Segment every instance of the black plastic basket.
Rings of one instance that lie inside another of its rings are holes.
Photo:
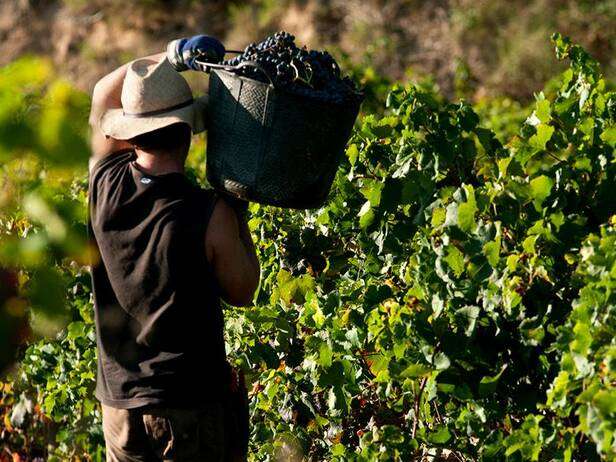
[[[292,208],[313,208],[321,206],[326,200],[359,109],[360,102],[341,105],[321,102],[292,94],[269,84],[235,74],[232,69],[217,66],[207,65],[211,70],[209,89],[207,151],[207,177],[212,186],[225,191],[236,197],[264,204]],[[255,66],[262,70],[256,63],[245,62],[241,64]]]

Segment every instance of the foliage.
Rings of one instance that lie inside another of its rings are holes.
[[[558,348],[562,353],[559,371],[548,393],[546,407],[564,419],[574,416],[579,420],[579,427],[576,432],[567,429],[566,435],[573,440],[577,432],[588,435],[602,452],[614,456],[614,434],[616,421],[614,411],[616,392],[614,381],[615,328],[613,314],[615,307],[612,292],[616,278],[616,230],[613,226],[616,222],[613,216],[608,227],[602,227],[599,235],[592,235],[583,243],[576,275],[584,283],[565,324],[558,329]]]
[[[89,278],[84,268],[89,255],[85,227],[85,182],[83,178],[88,154],[86,125],[89,102],[87,95],[77,91],[54,74],[49,63],[38,58],[24,58],[0,69],[0,211],[0,334],[0,371],[14,361],[16,347],[26,340],[34,341],[41,335],[53,335],[70,320],[84,317],[83,332],[76,330],[80,324],[72,323],[57,341],[47,339],[33,344],[21,355],[23,362],[15,381],[0,386],[0,440],[4,449],[0,460],[12,453],[29,460],[46,455],[47,442],[56,443],[63,456],[58,460],[66,460],[73,454],[81,457],[82,453],[102,454],[100,431],[92,431],[91,424],[83,425],[80,420],[96,420],[96,406],[92,399],[95,354],[89,310],[89,294],[79,287],[89,287]]]
[[[431,460],[534,461],[615,460],[614,353],[612,281],[616,259],[614,148],[616,144],[616,95],[608,91],[595,62],[580,48],[556,34],[553,38],[558,57],[570,59],[555,96],[538,94],[530,115],[515,129],[519,108],[505,126],[481,117],[468,103],[449,103],[427,85],[395,85],[389,94],[385,113],[365,115],[353,135],[327,205],[315,211],[291,211],[251,205],[250,227],[257,239],[263,277],[253,308],[226,310],[228,352],[247,372],[251,383],[252,453],[253,460]],[[70,229],[83,239],[84,182],[50,184],[28,180],[25,185],[41,197],[68,231],[55,241],[57,221],[37,218],[21,201],[15,201],[12,214],[25,220],[21,232],[28,240],[40,234],[45,240],[40,264],[25,265],[27,253],[14,253],[26,280],[40,268],[53,268],[70,289],[64,299],[72,322],[57,338],[30,344],[12,385],[4,386],[0,408],[5,424],[0,441],[16,452],[26,435],[39,435],[38,445],[44,446],[46,428],[53,428],[54,456],[64,460],[86,453],[93,461],[101,458],[99,412],[92,400],[94,348],[87,272],[66,246]],[[204,180],[202,139],[191,155],[191,177]],[[0,250],[14,241],[2,238]],[[32,305],[28,291],[20,295]]]
[[[501,142],[505,142],[518,134],[521,127],[529,112],[532,112],[532,107],[525,107],[516,101],[509,98],[483,98],[474,103],[473,108],[482,122],[482,126],[494,132],[497,137]]]
[[[63,288],[65,281],[57,264],[66,259],[84,264],[86,249],[83,201],[79,202],[76,189],[69,194],[75,173],[74,166],[81,164],[81,173],[88,154],[86,124],[89,103],[86,95],[76,91],[67,83],[54,77],[50,64],[36,58],[25,58],[0,69],[0,185],[0,267],[4,267],[2,280],[6,285],[0,293],[0,312],[8,324],[20,324],[26,316],[26,303],[22,295],[27,295],[35,319],[33,325],[35,333],[49,333],[58,327],[64,314],[65,294]],[[2,348],[0,370],[13,358],[4,355],[15,342]],[[30,334],[22,328],[20,338]]]
[[[381,118],[366,116],[354,136],[329,204],[318,211],[292,214],[255,207],[251,227],[261,237],[265,277],[255,308],[229,321],[231,349],[250,370],[262,369],[254,380],[254,416],[257,458],[293,446],[317,460],[407,460],[423,456],[435,448],[454,451],[459,458],[490,460],[566,460],[572,457],[591,459],[596,452],[592,437],[568,415],[562,419],[548,413],[546,394],[558,372],[558,341],[582,282],[574,273],[579,248],[589,232],[596,232],[616,210],[608,191],[613,188],[612,137],[614,95],[606,91],[595,64],[580,48],[555,35],[558,54],[573,61],[553,102],[539,94],[532,114],[506,147],[488,130],[479,126],[479,118],[467,104],[450,104],[417,87],[395,87],[388,100],[391,113]],[[610,448],[599,449],[608,457]]]

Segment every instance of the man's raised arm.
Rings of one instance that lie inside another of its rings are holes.
[[[121,95],[124,78],[130,62],[121,66],[112,72],[106,75],[97,82],[93,90],[89,120],[91,128],[91,156],[89,164],[90,168],[99,160],[112,153],[125,148],[129,148],[132,146],[126,141],[118,140],[104,135],[99,126],[100,119],[102,115],[107,109],[118,108],[122,108],[121,99]],[[160,62],[167,54],[163,52],[146,57],[146,59],[151,59]]]

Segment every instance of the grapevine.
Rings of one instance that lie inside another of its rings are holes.
[[[512,108],[487,100],[478,105],[448,101],[428,82],[393,85],[377,109],[364,114],[354,131],[327,204],[316,210],[296,211],[251,204],[249,226],[256,239],[262,270],[261,284],[253,307],[225,310],[227,350],[232,361],[247,372],[251,407],[250,461],[305,460],[342,462],[437,461],[491,462],[616,461],[616,249],[616,95],[594,61],[582,48],[556,34],[552,41],[559,57],[570,60],[569,67],[527,107]],[[104,459],[99,405],[93,399],[96,351],[89,277],[76,237],[85,235],[86,182],[54,180],[56,151],[36,148],[47,155],[23,188],[29,195],[19,196],[0,213],[0,263],[11,268],[8,278],[37,315],[48,305],[66,304],[72,321],[58,336],[30,343],[21,356],[19,369],[0,386],[0,443],[12,460],[29,460],[44,454],[52,461]],[[38,103],[27,112],[25,133],[40,133],[37,111],[51,103],[34,92],[31,81],[16,78],[12,83],[0,82],[0,96],[10,101],[25,94]],[[205,184],[203,141],[188,156],[187,171],[192,179]],[[71,92],[66,108],[56,116],[72,117],[83,102]],[[29,166],[24,162],[5,166],[9,180]],[[73,125],[60,118],[57,125],[67,134]],[[206,355],[198,374],[209,373]],[[0,294],[4,299],[16,298],[11,289]],[[14,66],[13,75],[31,75]],[[309,89],[306,82],[288,82]],[[16,305],[4,315],[14,316]]]

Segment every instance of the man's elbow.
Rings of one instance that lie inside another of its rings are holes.
[[[254,294],[249,295],[237,294],[228,294],[223,297],[224,301],[230,305],[237,307],[248,307],[253,305],[253,298]]]
[[[105,77],[104,77],[97,81],[92,90],[91,101],[97,103],[103,103],[109,91],[105,82]]]
[[[103,85],[100,81],[96,83],[92,92],[91,101],[91,107],[88,121],[90,126],[95,129],[98,125],[100,115],[102,114],[104,102]]]
[[[233,306],[240,307],[247,307],[253,305],[254,296],[258,287],[259,280],[257,277],[256,280],[252,280],[240,286],[239,285],[233,290],[228,292],[223,298],[227,303]]]

